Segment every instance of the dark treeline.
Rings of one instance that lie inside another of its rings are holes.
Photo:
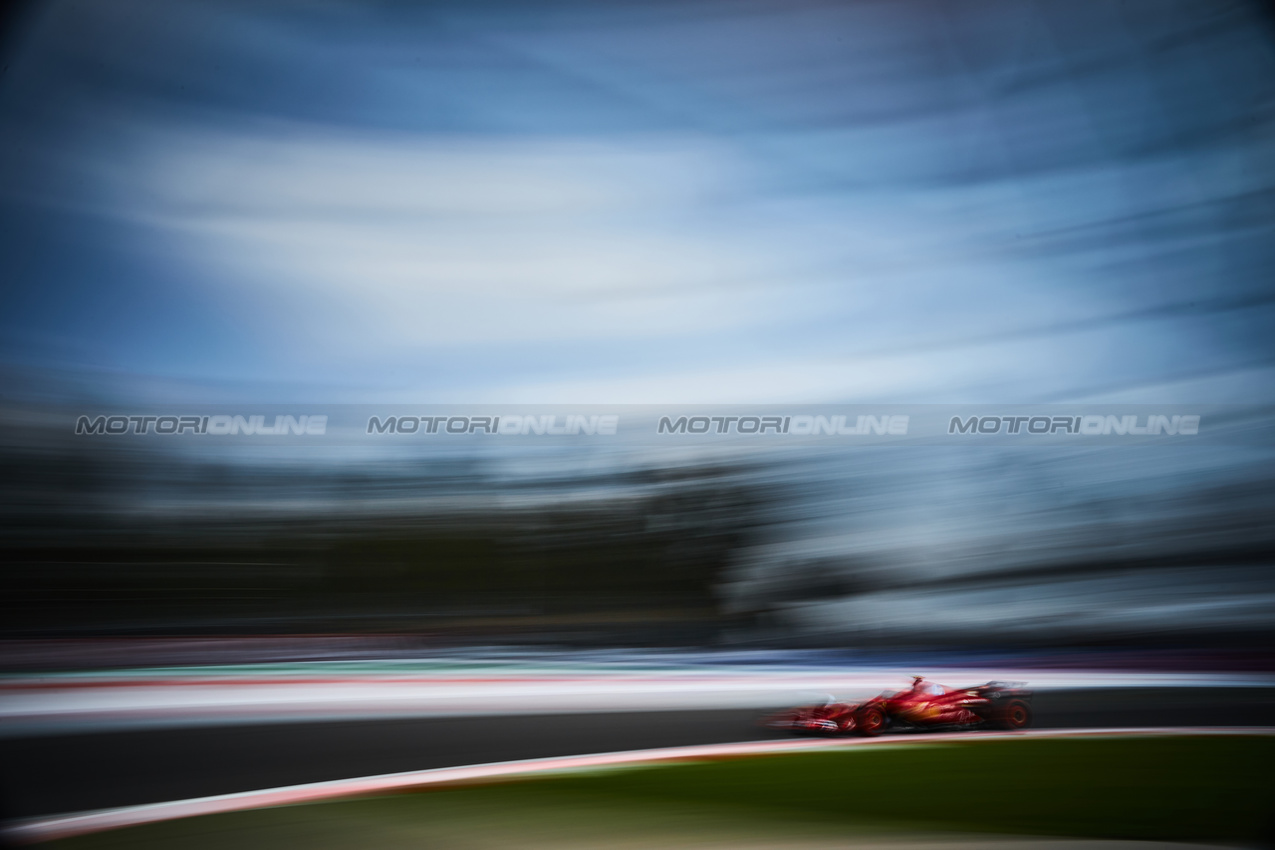
[[[414,508],[360,513],[350,506],[395,485],[381,479],[363,493],[357,482],[321,480],[323,489],[346,489],[349,501],[267,518],[236,510],[234,471],[183,470],[187,485],[220,479],[221,503],[206,516],[167,517],[126,511],[40,514],[4,538],[3,631],[9,638],[128,634],[180,634],[405,632],[545,641],[581,639],[694,642],[707,639],[721,626],[715,590],[734,553],[758,523],[763,496],[739,469],[699,468],[610,480],[610,491],[574,499],[543,493],[525,503],[507,504],[480,483],[450,498],[419,485]],[[64,476],[91,479],[90,496],[104,491],[96,473],[81,468]]]

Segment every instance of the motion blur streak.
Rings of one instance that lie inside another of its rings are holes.
[[[1275,726],[1275,238],[1275,19],[1269,3],[1210,0],[1035,1],[751,0],[366,3],[281,0],[47,0],[8,15],[0,42],[0,800],[1,820],[391,773],[623,750],[748,742],[779,733],[758,712],[817,705],[786,727],[876,734],[935,722],[1023,727]],[[701,797],[742,833],[778,790],[792,791],[783,829],[822,811],[845,825],[887,810],[901,823],[939,823],[983,805],[965,828],[1087,836],[1275,842],[1258,804],[1269,797],[1268,737],[1253,745],[1222,737],[1106,743],[1119,771],[1066,754],[1099,751],[1078,740],[1032,762],[1055,743],[982,744],[981,774],[942,748],[884,751],[870,779],[804,772],[801,754],[742,794]],[[398,820],[349,803],[352,846],[434,843]],[[278,848],[334,824],[316,807],[291,827],[209,840]],[[859,704],[877,690],[929,674],[961,690]],[[486,820],[480,808],[445,812],[464,844]],[[542,824],[567,810],[614,829],[592,804],[543,809],[525,805]]]
[[[294,805],[328,799],[530,775],[596,770],[654,763],[729,758],[743,756],[867,746],[918,746],[918,742],[883,739],[859,739],[852,741],[772,741],[669,748],[579,756],[514,761],[355,778],[144,805],[116,808],[59,817],[33,818],[18,822],[7,829],[8,835],[20,841],[39,842],[179,818],[284,805]],[[1039,738],[1133,737],[1179,735],[1275,735],[1274,729],[1211,729],[1202,727],[1171,729],[1130,729],[1047,731],[1004,733],[986,732],[975,735],[939,734],[927,737],[926,741]]]
[[[426,8],[188,2],[126,3],[37,5],[13,33],[0,100],[0,242],[8,262],[0,330],[5,629],[14,635],[400,632],[455,642],[1036,646],[1094,641],[1265,652],[1274,626],[1271,427],[1247,445],[802,451],[619,447],[581,449],[381,446],[337,452],[76,442],[47,428],[55,411],[214,402],[504,399],[513,402],[825,400],[1228,402],[1262,422],[1272,383],[1275,65],[1270,22],[1258,5],[1205,3],[749,4],[434,4]]]
[[[1120,392],[1125,399],[1245,401],[1269,389],[1271,374],[1272,85],[1271,23],[1257,4],[1197,2],[1065,3],[589,3],[392,5],[195,2],[47,3],[14,41],[1,95],[0,216],[9,269],[0,351],[42,393],[256,396],[535,401],[1041,400]]]

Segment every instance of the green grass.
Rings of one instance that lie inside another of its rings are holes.
[[[1161,738],[998,740],[765,757],[554,781],[560,791],[586,791],[631,800],[665,799],[719,806],[735,806],[844,822],[881,821],[946,829],[1138,839],[1217,839],[1242,841],[1266,838],[1275,788],[1275,739],[1258,737],[1182,737]]]
[[[552,846],[614,844],[624,837],[655,846],[674,836],[689,836],[721,846],[742,845],[745,838],[780,842],[888,830],[1263,843],[1270,840],[1275,738],[1183,736],[1163,738],[994,740],[764,756],[628,770],[573,774],[507,783],[205,817],[77,838],[58,844],[73,847],[288,848]]]

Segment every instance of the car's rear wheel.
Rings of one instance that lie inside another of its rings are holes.
[[[879,735],[884,731],[886,724],[886,716],[880,708],[875,706],[863,709],[856,715],[856,731],[861,735],[871,737]]]
[[[1032,715],[1030,707],[1024,702],[1020,700],[1013,700],[1005,707],[1002,724],[1004,728],[1012,730],[1026,729],[1031,725]]]

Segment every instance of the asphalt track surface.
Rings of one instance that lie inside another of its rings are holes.
[[[14,738],[0,742],[0,786],[6,819],[49,815],[387,773],[500,761],[628,750],[757,740],[778,737],[757,723],[761,713],[751,710],[697,710],[338,721],[277,724],[120,730]],[[1275,726],[1275,689],[1140,688],[1040,692],[1034,700],[1036,728],[1098,728],[1162,726]]]

